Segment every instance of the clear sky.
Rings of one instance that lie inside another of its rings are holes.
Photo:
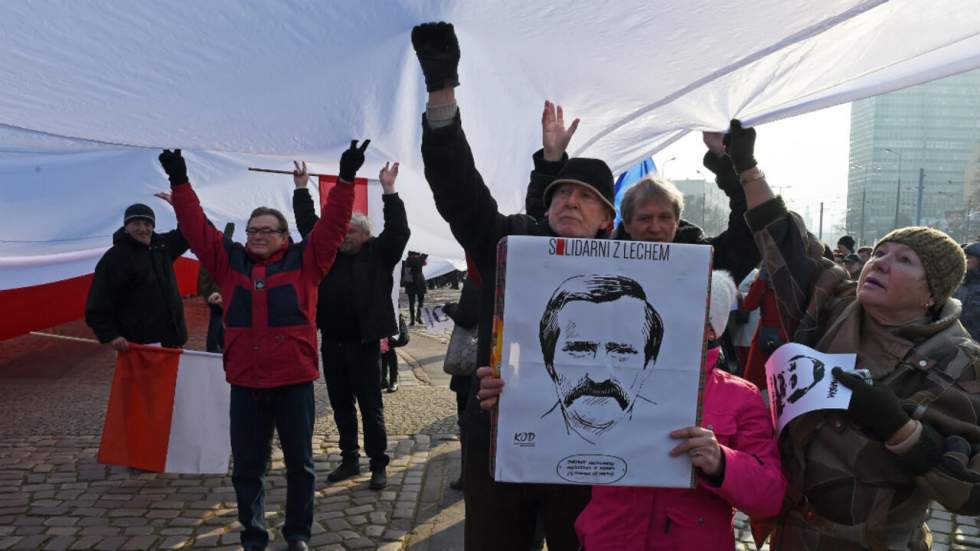
[[[850,103],[762,125],[757,128],[755,156],[770,185],[788,201],[790,207],[806,217],[807,207],[812,211],[812,233],[818,234],[819,204],[824,201],[824,241],[833,244],[839,236],[833,229],[835,224],[843,225],[846,203],[850,115]],[[700,163],[705,150],[700,133],[692,133],[654,156],[658,168],[667,179],[703,178],[696,170],[709,174]]]

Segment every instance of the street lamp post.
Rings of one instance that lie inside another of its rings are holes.
[[[823,240],[822,234],[823,230],[824,206],[824,202],[820,201],[819,220],[819,228],[818,239]]]
[[[859,242],[862,247],[865,243],[865,218],[866,196],[866,189],[862,189],[862,194],[861,215],[860,224],[860,235]]]
[[[884,151],[896,155],[898,158],[898,173],[896,193],[896,203],[894,224],[894,228],[898,228],[899,224],[900,201],[901,187],[902,161],[902,154],[890,148],[884,148]]]
[[[862,194],[860,216],[859,244],[863,245],[865,242],[865,227],[866,205],[866,200],[869,172],[872,167],[871,164],[860,165],[851,163],[853,164],[848,165],[852,168],[864,169],[864,173],[862,189]],[[876,171],[879,167],[875,167]]]
[[[701,226],[703,230],[706,222],[706,202],[707,184],[707,180],[702,172],[698,168],[694,171],[701,177],[703,181],[702,185],[701,204]]]

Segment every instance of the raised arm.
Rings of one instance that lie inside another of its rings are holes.
[[[166,242],[170,256],[171,261],[174,261],[185,253],[189,249],[189,245],[179,228],[160,234],[161,238]],[[172,207],[173,205],[170,192],[157,192],[154,196],[163,200]]]
[[[383,192],[382,199],[383,205],[384,227],[378,236],[375,244],[389,270],[393,269],[401,258],[410,236],[410,232],[405,207],[395,188],[395,182],[397,178],[399,163],[395,161],[393,165],[386,164],[379,173],[379,179]]]
[[[745,215],[747,208],[746,196],[733,163],[725,152],[722,133],[705,132],[702,137],[708,149],[703,158],[703,165],[715,175],[716,185],[725,193],[729,200],[729,213],[728,224],[725,230],[709,240],[714,248],[713,259],[715,268],[729,271],[736,281],[741,281],[760,262],[760,254],[755,244],[752,232],[745,220]]]
[[[568,128],[565,127],[563,108],[546,99],[542,116],[542,148],[533,155],[534,168],[531,174],[525,201],[525,212],[537,221],[546,218],[546,208],[544,202],[544,191],[555,178],[568,159],[567,147],[578,126],[580,119],[576,118]]]
[[[499,213],[497,205],[476,168],[470,147],[463,132],[458,108],[455,99],[454,87],[458,85],[457,66],[459,59],[459,46],[452,25],[447,23],[429,23],[413,28],[412,40],[421,65],[429,92],[427,108],[422,123],[423,130],[421,150],[426,178],[432,190],[437,209],[442,217],[448,222],[455,238],[479,265],[485,265],[495,254],[497,240],[506,234],[507,218]]]
[[[179,149],[171,151],[166,149],[159,155],[159,160],[170,180],[173,205],[180,231],[201,263],[219,284],[228,273],[229,265],[227,250],[224,236],[208,221],[187,177],[186,164]]]
[[[294,185],[293,204],[294,215],[296,220],[297,229],[304,240],[319,219],[308,189],[309,176],[305,162],[294,161],[295,168],[293,174]]]
[[[318,284],[329,271],[347,231],[351,219],[354,196],[354,188],[353,184],[357,170],[364,164],[364,153],[371,140],[365,140],[359,147],[356,140],[352,140],[349,149],[342,154],[337,184],[330,190],[323,211],[323,215],[314,225],[305,241],[304,262],[304,274],[308,274]]]
[[[819,318],[823,307],[835,297],[830,295],[812,296],[812,292],[819,279],[824,280],[820,287],[836,292],[847,279],[847,273],[822,257],[823,248],[819,241],[810,234],[799,216],[788,211],[782,199],[774,195],[754,157],[755,129],[743,128],[739,120],[732,120],[725,147],[739,175],[749,209],[745,215],[749,228],[753,231],[756,245],[762,257],[767,276],[776,294],[782,325],[793,341],[812,346],[816,343]]]

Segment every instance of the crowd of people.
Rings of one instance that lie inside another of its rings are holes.
[[[711,238],[683,218],[684,198],[668,180],[647,176],[621,198],[622,223],[615,227],[613,173],[603,160],[566,154],[579,120],[566,124],[563,108],[546,100],[541,120],[542,148],[533,154],[524,214],[501,213],[481,175],[465,135],[456,94],[460,48],[451,23],[427,23],[414,28],[411,39],[429,92],[422,120],[422,160],[435,205],[466,254],[469,266],[459,304],[445,310],[457,325],[478,334],[472,374],[454,376],[462,446],[461,476],[453,486],[464,490],[466,550],[531,550],[544,538],[550,551],[656,549],[734,549],[733,518],[736,508],[751,516],[755,538],[776,550],[929,549],[932,538],[924,522],[931,500],[960,515],[980,513],[980,345],[980,243],[962,247],[939,230],[921,227],[898,228],[867,247],[845,235],[833,250],[818,240],[771,189],[754,156],[756,131],[732,119],[728,133],[704,132],[704,163],[730,201],[727,229]],[[407,343],[407,326],[422,322],[426,255],[409,251],[400,275],[409,299],[409,321],[397,318],[391,299],[394,274],[411,235],[405,207],[395,190],[398,162],[380,170],[385,228],[376,236],[368,218],[353,212],[353,181],[369,142],[353,142],[340,159],[338,180],[317,217],[304,163],[295,163],[293,211],[302,241],[292,241],[284,213],[260,206],[248,217],[244,245],[232,240],[233,226],[220,231],[207,219],[192,188],[180,150],[164,150],[159,160],[169,179],[178,229],[157,234],[153,210],[140,203],[127,208],[113,246],[98,263],[85,314],[99,340],[122,352],[132,343],[184,346],[188,334],[172,264],[188,248],[201,260],[203,297],[212,313],[207,350],[222,353],[231,392],[232,477],[245,549],[265,549],[269,540],[264,509],[264,482],[274,431],[279,435],[287,470],[286,513],[282,533],[291,550],[308,548],[314,510],[313,383],[322,369],[340,438],[341,462],[326,478],[333,483],[360,474],[357,411],[359,407],[372,490],[387,486],[387,441],[381,389],[397,390],[397,347]],[[506,386],[489,366],[499,239],[519,235],[664,242],[712,246],[713,266],[704,344],[704,414],[699,425],[674,429],[674,456],[688,454],[697,476],[692,490],[498,482],[491,476],[491,414]],[[765,358],[786,342],[801,343],[821,352],[857,354],[856,367],[870,371],[870,382],[835,368],[832,377],[854,393],[846,410],[815,410],[790,421],[777,439],[765,396]],[[744,326],[758,308],[757,328]]]

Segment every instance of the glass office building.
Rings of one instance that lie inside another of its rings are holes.
[[[980,197],[965,185],[968,167],[975,156],[980,139],[980,71],[974,71],[859,101],[852,103],[847,206],[847,231],[861,242],[869,244],[895,227],[919,223],[944,229],[960,240],[966,239],[968,233],[976,234],[980,227],[968,228],[970,211],[980,209]]]

